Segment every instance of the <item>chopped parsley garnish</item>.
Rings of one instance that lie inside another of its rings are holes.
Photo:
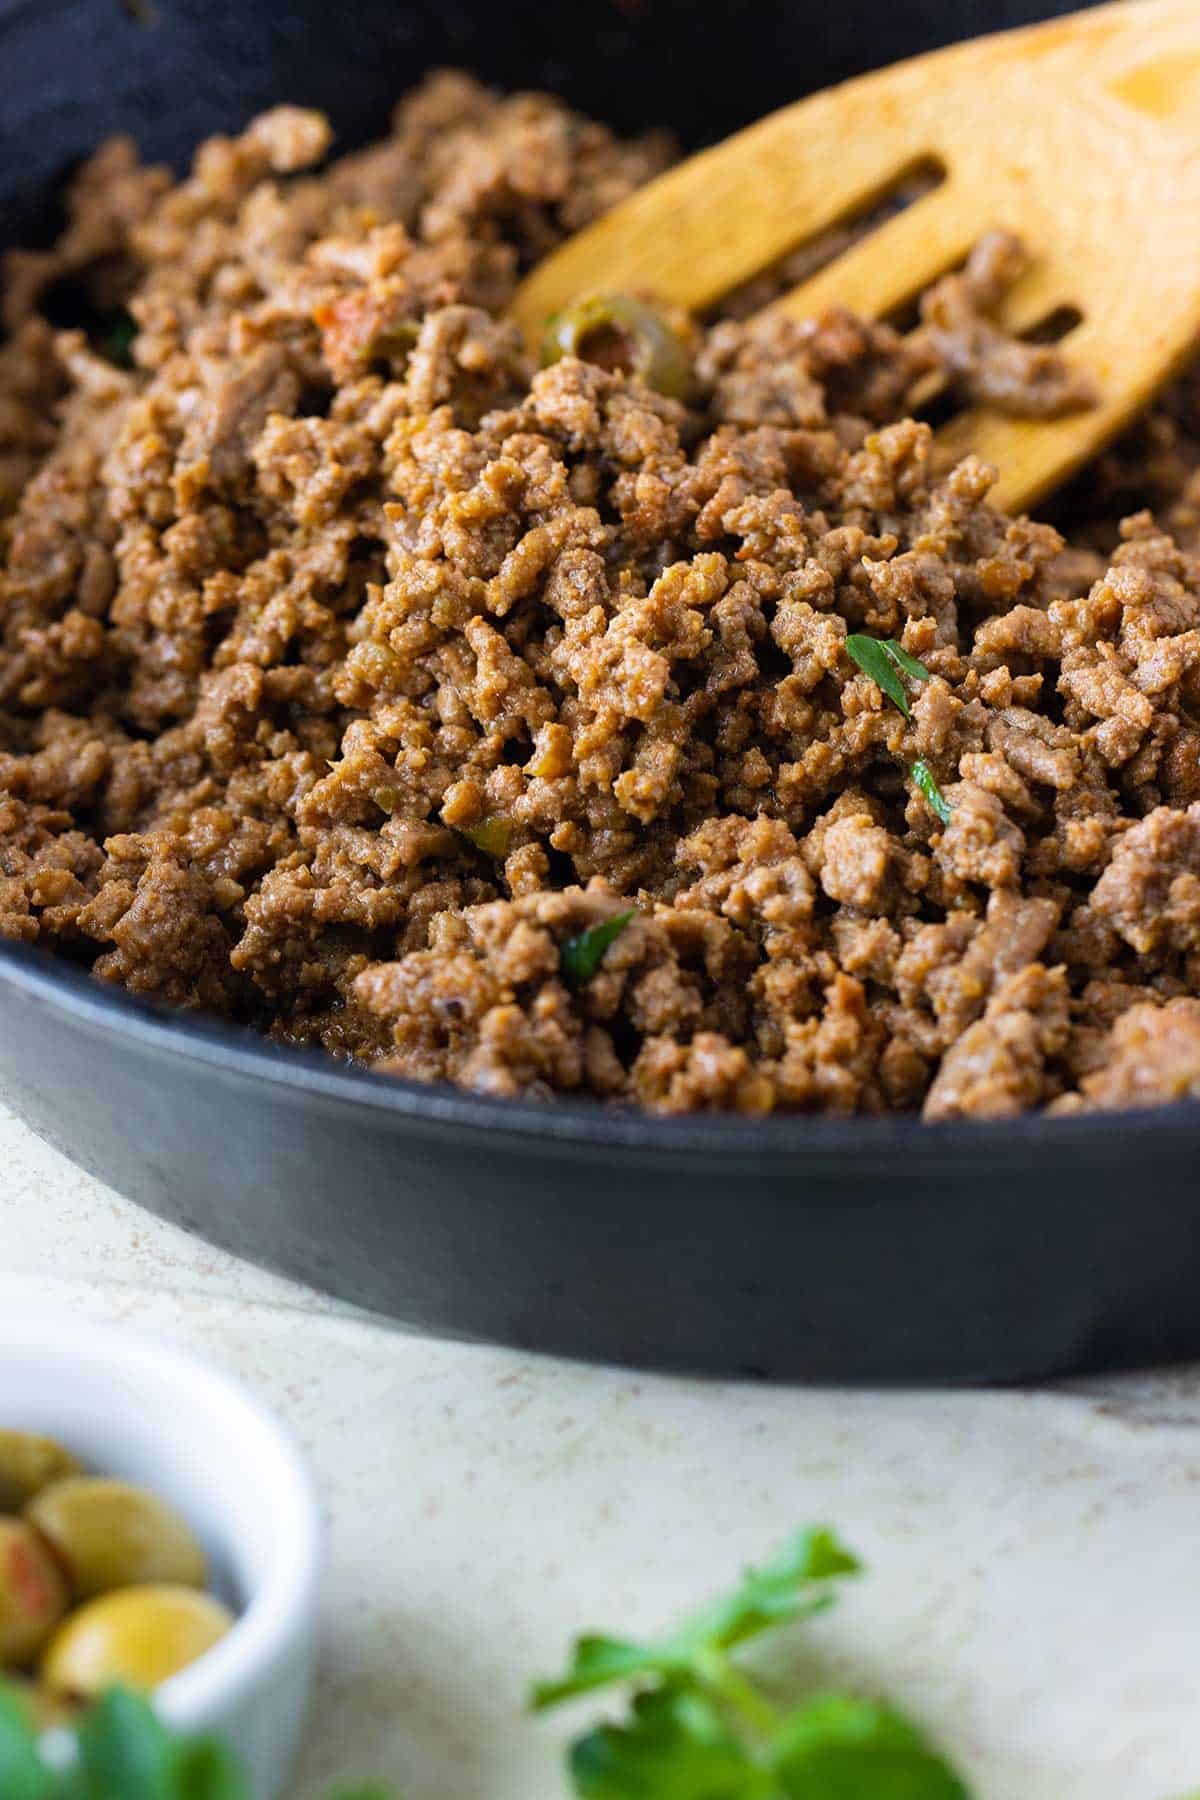
[[[953,809],[942,792],[928,766],[923,759],[918,759],[912,764],[910,772],[914,784],[922,794],[935,814],[943,824],[949,824]]]
[[[108,361],[123,369],[132,369],[134,365],[132,347],[137,334],[137,324],[131,314],[123,307],[113,308],[106,316],[98,342],[98,348]]]
[[[928,669],[893,639],[880,640],[861,634],[850,634],[845,641],[845,648],[852,659],[893,702],[908,720],[912,716],[907,694],[899,677],[901,672],[918,681],[927,681],[931,678]]]
[[[596,973],[607,949],[635,916],[635,910],[631,909],[613,916],[566,940],[561,946],[560,959],[563,977],[568,987],[577,988],[586,984]]]
[[[900,679],[901,673],[918,682],[931,680],[930,670],[894,639],[877,639],[861,634],[850,634],[845,641],[845,648],[854,662],[898,708],[906,719],[911,721],[912,713],[907,694]],[[910,766],[910,777],[940,821],[944,824],[950,823],[952,810],[927,763],[921,758]]]

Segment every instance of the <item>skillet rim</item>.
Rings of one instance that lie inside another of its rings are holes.
[[[110,985],[43,949],[0,940],[0,1016],[7,990],[14,990],[96,1035],[125,1039],[137,1052],[197,1064],[240,1085],[266,1085],[288,1097],[373,1114],[379,1123],[510,1139],[514,1150],[532,1138],[562,1151],[626,1149],[657,1160],[691,1153],[734,1165],[748,1158],[804,1164],[844,1160],[847,1177],[904,1154],[906,1175],[929,1160],[950,1166],[985,1154],[994,1169],[997,1160],[1027,1167],[1032,1153],[1064,1152],[1063,1161],[1090,1160],[1121,1149],[1123,1160],[1152,1130],[1158,1150],[1200,1145],[1200,1099],[1184,1099],[1146,1108],[1050,1118],[1033,1112],[1010,1119],[924,1123],[918,1115],[836,1117],[792,1114],[752,1120],[717,1114],[665,1116],[607,1109],[602,1102],[488,1097],[444,1083],[426,1084],[395,1076],[385,1078],[319,1050],[276,1044],[252,1027],[191,1014]]]

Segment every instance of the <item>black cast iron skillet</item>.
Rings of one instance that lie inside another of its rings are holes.
[[[1010,1378],[1200,1353],[1200,1256],[1196,1244],[1200,1104],[1128,1116],[925,1128],[913,1121],[646,1119],[579,1104],[501,1103],[374,1077],[228,1029],[150,1009],[37,952],[0,947],[0,1094],[34,1129],[80,1164],[154,1211],[248,1257],[420,1326],[550,1351],[689,1370],[851,1380]],[[257,107],[281,98],[323,104],[346,144],[377,133],[395,96],[432,64],[458,60],[501,84],[548,86],[624,128],[668,121],[695,144],[829,80],[969,32],[1032,19],[1064,6],[921,0],[699,4],[699,0],[508,0],[508,4],[232,4],[224,0],[157,0],[157,24],[138,23],[113,0],[0,0],[0,202],[7,241],[46,232],[61,171],[110,130],[131,129],[149,154],[181,160],[205,132],[235,128]]]

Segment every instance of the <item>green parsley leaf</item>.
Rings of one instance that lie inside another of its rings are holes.
[[[252,1800],[250,1783],[233,1752],[217,1737],[182,1738],[161,1723],[147,1700],[126,1690],[114,1688],[84,1715],[77,1728],[78,1759],[65,1769],[52,1769],[43,1761],[37,1737],[18,1690],[0,1685],[0,1800]],[[399,1800],[394,1791],[380,1784],[366,1783],[341,1789],[328,1800]]]
[[[820,1611],[830,1604],[829,1582],[858,1571],[860,1565],[828,1529],[812,1528],[796,1535],[761,1569],[748,1571],[733,1593],[706,1606],[670,1634],[656,1642],[642,1643],[592,1635],[577,1639],[570,1667],[562,1678],[535,1684],[531,1702],[535,1710],[546,1709],[584,1692],[634,1677],[691,1675],[705,1680],[704,1658],[725,1651],[762,1632]]]
[[[911,708],[900,677],[901,672],[913,680],[927,681],[931,678],[929,669],[894,639],[879,640],[860,634],[852,634],[846,638],[845,647],[852,659],[880,688],[908,720],[912,718]],[[911,778],[943,825],[949,823],[952,811],[927,764],[919,758],[910,769]]]
[[[970,1800],[968,1789],[914,1726],[887,1706],[833,1695],[812,1698],[783,1722],[771,1746],[769,1758],[782,1794],[789,1800],[884,1800]]]
[[[556,1680],[542,1680],[534,1684],[530,1699],[531,1709],[538,1711],[547,1709],[591,1690],[642,1675],[675,1671],[678,1664],[651,1645],[586,1633],[575,1640],[571,1662],[565,1675]]]
[[[943,824],[949,824],[952,816],[953,809],[943,794],[926,762],[919,758],[912,765],[910,773],[914,784],[923,795],[934,812]]]
[[[906,692],[899,677],[901,672],[915,680],[926,681],[931,678],[928,669],[893,639],[879,640],[863,634],[850,634],[845,641],[846,651],[861,670],[868,675],[893,702],[907,719],[911,719],[911,710]]]
[[[680,1685],[670,1685],[636,1696],[627,1725],[602,1725],[574,1743],[569,1763],[573,1787],[582,1800],[761,1800],[768,1800],[776,1790],[772,1774],[754,1761],[725,1725],[718,1710],[707,1699]]]
[[[560,948],[560,962],[564,979],[569,987],[577,988],[586,984],[596,973],[607,949],[635,916],[635,910],[631,909],[613,916],[566,940]]]
[[[733,1594],[702,1609],[675,1635],[674,1642],[694,1646],[694,1650],[727,1650],[767,1630],[826,1608],[832,1600],[825,1584],[835,1578],[858,1573],[861,1565],[826,1527],[813,1527],[796,1534],[760,1570],[749,1569]]]
[[[144,1697],[116,1688],[105,1695],[85,1717],[78,1728],[79,1762],[66,1781],[66,1800],[252,1800],[249,1782],[232,1752],[220,1740],[210,1737],[180,1738],[163,1725]]]
[[[53,1777],[43,1765],[37,1751],[35,1735],[25,1709],[16,1693],[0,1687],[0,1794],[7,1800],[49,1800],[54,1791]]]
[[[930,671],[921,661],[906,651],[898,641],[890,638],[882,641],[884,647],[892,661],[906,674],[912,679],[923,682],[931,680]]]
[[[176,1744],[172,1770],[172,1800],[251,1800],[251,1789],[242,1769],[226,1746],[216,1738],[200,1738]]]
[[[898,707],[906,718],[911,718],[911,711],[906,693],[891,659],[883,642],[862,634],[850,634],[845,641],[845,649],[852,659]]]
[[[175,1800],[174,1769],[176,1757],[175,1743],[146,1700],[124,1689],[108,1691],[83,1720],[77,1732],[81,1773],[85,1778],[84,1791],[91,1791],[100,1800],[165,1800]]]
[[[131,369],[135,366],[131,348],[137,335],[137,323],[125,308],[114,308],[105,318],[104,326],[98,342],[98,348],[106,358],[120,368]]]

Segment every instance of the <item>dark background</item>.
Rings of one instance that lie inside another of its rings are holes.
[[[1070,10],[1070,0],[718,0],[441,0],[140,0],[0,0],[0,233],[8,242],[44,237],[55,219],[51,198],[66,168],[113,130],[132,131],[146,157],[182,163],[198,140],[214,130],[237,130],[256,109],[281,100],[319,105],[331,114],[343,146],[362,141],[383,128],[392,102],[430,66],[457,63],[504,87],[546,86],[620,129],[670,123],[690,145],[708,140],[818,86],[937,43]]]

